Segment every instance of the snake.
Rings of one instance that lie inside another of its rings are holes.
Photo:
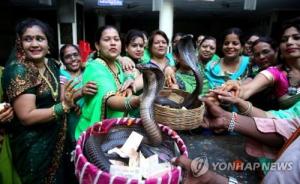
[[[150,140],[152,145],[157,145],[161,144],[162,140],[162,135],[160,130],[157,124],[154,119],[153,106],[155,99],[158,95],[159,91],[163,88],[164,84],[164,78],[165,80],[164,74],[160,68],[156,65],[150,62],[151,63],[143,64],[137,64],[137,69],[138,69],[142,72],[143,78],[143,93],[141,98],[140,109],[140,114],[143,124],[145,130]]]
[[[181,58],[182,58],[183,64],[189,67],[192,71],[195,77],[196,82],[196,86],[192,93],[187,95],[182,103],[177,103],[167,98],[158,96],[155,100],[155,103],[173,108],[182,109],[180,108],[184,107],[188,109],[191,109],[196,107],[199,106],[198,99],[198,95],[202,92],[203,84],[203,79],[200,73],[197,65],[198,61],[192,39],[192,35],[186,35],[181,38],[177,44],[178,51]],[[161,79],[159,80],[163,80],[165,79]]]

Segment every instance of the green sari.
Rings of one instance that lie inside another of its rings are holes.
[[[63,178],[62,162],[64,154],[64,150],[66,130],[66,122],[62,119],[55,120],[45,123],[24,126],[16,115],[11,123],[11,149],[13,158],[13,162],[23,184],[56,183],[64,183]],[[7,98],[11,104],[19,95],[26,94],[34,94],[36,97],[36,104],[37,108],[49,108],[59,101],[59,95],[55,96],[52,94],[50,88],[45,80],[43,80],[36,67],[31,62],[23,63],[16,61],[12,61],[5,69],[3,76],[3,85]],[[59,90],[59,84],[55,84],[54,76],[58,82],[59,80],[59,67],[56,61],[48,59],[47,68],[44,73],[45,77],[51,85],[54,90]]]
[[[75,138],[78,139],[81,133],[94,124],[106,118],[124,117],[124,112],[117,111],[110,108],[106,106],[106,100],[110,97],[116,94],[118,90],[124,82],[125,76],[121,68],[121,66],[116,60],[115,65],[118,69],[118,75],[116,76],[110,69],[104,61],[99,58],[93,59],[91,58],[87,63],[85,70],[83,74],[83,85],[90,81],[94,81],[97,85],[98,89],[97,93],[93,96],[84,96],[84,104],[82,109],[82,113],[78,124],[75,131]]]
[[[179,69],[176,72],[176,77],[177,83],[179,87],[179,89],[183,90],[189,93],[192,93],[196,87],[196,82],[195,77],[192,71],[184,72]],[[203,86],[201,94],[198,95],[204,95],[209,92],[209,86],[208,81],[205,76],[203,66],[202,68],[200,64],[197,65],[198,67],[200,75],[203,77]]]
[[[7,184],[19,184],[21,183],[18,175],[16,172],[12,162],[12,156],[10,146],[9,139],[8,135],[5,130],[8,127],[1,127],[1,124],[0,126],[0,183]],[[3,93],[1,79],[0,82],[0,102],[2,102]],[[4,67],[0,67],[0,76],[2,77]]]

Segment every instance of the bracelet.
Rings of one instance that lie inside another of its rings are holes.
[[[125,78],[124,81],[131,79],[129,80],[135,80],[134,74],[127,74],[126,76],[125,74]]]
[[[57,119],[57,116],[55,112],[55,106],[54,104],[51,108],[52,112],[52,117],[56,119]]]
[[[238,184],[238,182],[236,178],[229,176],[228,179],[228,184]]]
[[[58,117],[63,115],[64,113],[64,111],[62,103],[58,103],[59,104],[56,104],[53,106],[53,110],[56,118],[58,118]]]
[[[248,105],[246,110],[245,111],[240,113],[242,115],[247,115],[251,114],[253,110],[253,106],[251,102],[248,101]]]
[[[132,97],[133,96],[128,96],[130,97],[126,97],[124,103],[125,109],[126,111],[130,111],[134,109],[133,108],[130,103],[130,101]]]
[[[61,102],[64,113],[69,113],[70,111],[70,107],[68,106],[63,102],[62,103]]]
[[[228,128],[228,132],[233,132],[235,127],[235,124],[237,120],[237,113],[233,112],[232,113],[232,114],[230,122]]]

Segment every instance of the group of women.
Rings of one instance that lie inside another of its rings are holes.
[[[19,183],[66,183],[74,180],[72,166],[70,162],[70,153],[75,147],[76,140],[82,132],[97,122],[107,118],[130,116],[139,117],[138,109],[143,86],[142,73],[135,68],[136,63],[150,63],[157,66],[164,72],[166,80],[166,87],[179,89],[191,92],[195,89],[196,83],[190,69],[183,65],[176,44],[184,34],[178,34],[173,46],[173,54],[168,53],[168,38],[164,32],[159,30],[153,31],[147,42],[144,33],[138,30],[130,30],[126,35],[124,44],[126,56],[121,57],[121,38],[117,29],[112,26],[104,26],[97,30],[94,42],[96,50],[89,57],[84,68],[81,66],[82,62],[78,46],[70,44],[64,45],[60,50],[60,57],[61,63],[49,57],[53,39],[49,27],[44,23],[36,19],[26,19],[18,24],[16,28],[16,49],[12,53],[2,75],[3,96],[6,103],[0,112],[1,132],[1,160],[5,152],[5,167],[1,164],[0,171],[10,174],[0,175],[0,181]],[[224,112],[213,107],[217,104],[225,105],[229,103],[234,104],[238,113],[253,117],[292,118],[299,117],[298,102],[300,94],[300,19],[294,19],[283,26],[279,48],[269,37],[258,37],[251,41],[250,51],[247,56],[241,54],[243,49],[242,33],[239,28],[232,28],[225,31],[222,46],[223,57],[219,58],[216,54],[217,43],[215,37],[207,36],[202,39],[196,52],[199,62],[197,66],[204,80],[203,92],[198,95],[207,95],[209,100],[204,100],[208,105],[209,118],[205,118],[206,126],[213,129],[233,129],[234,125],[229,125],[234,114]],[[240,124],[236,124],[236,131],[269,146],[280,147],[298,126],[299,122],[281,127],[284,133],[274,134],[275,129],[269,136],[264,136],[264,125],[247,119],[243,116],[238,116]],[[253,106],[251,102],[244,101],[255,94],[271,88],[282,109],[291,108],[286,111],[272,111],[266,112]],[[145,59],[145,50],[150,53],[150,59]],[[227,117],[220,120],[220,113]],[[257,131],[256,126],[261,126]],[[241,122],[249,122],[247,125]],[[252,153],[256,149],[252,147]]]

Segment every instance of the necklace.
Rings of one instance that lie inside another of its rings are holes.
[[[55,89],[54,91],[53,87],[49,81],[41,71],[39,71],[39,75],[40,74],[42,78],[46,83],[50,89],[52,97],[53,97],[54,101],[57,101],[58,94],[58,90],[59,86],[57,85],[59,85],[57,80],[55,76],[46,63],[44,61],[44,65],[49,72],[51,76],[54,80],[55,84]]]
[[[115,80],[119,90],[119,87],[120,89],[121,83],[118,76],[106,62],[105,62],[108,68],[109,68],[110,74],[111,72]]]

